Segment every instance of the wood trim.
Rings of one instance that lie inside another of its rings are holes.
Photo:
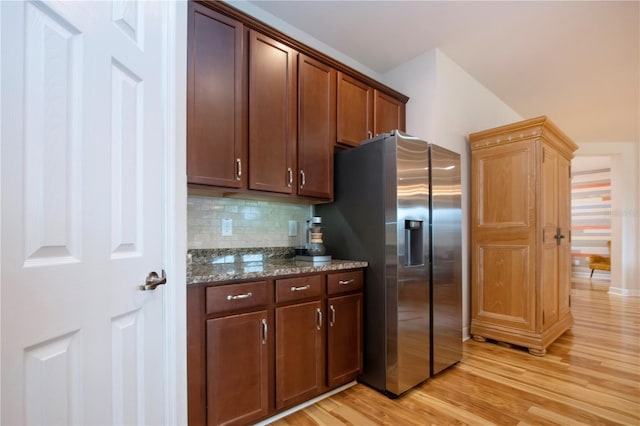
[[[307,45],[296,40],[274,28],[266,24],[222,1],[200,0],[195,0],[196,2],[225,15],[242,22],[247,27],[258,31],[282,43],[287,45],[297,51],[320,61],[336,69],[364,82],[373,88],[378,90],[406,103],[409,99],[409,97],[336,60],[325,54]]]
[[[475,150],[506,143],[510,143],[519,140],[526,140],[536,138],[544,138],[547,142],[561,153],[565,158],[569,159],[573,158],[573,151],[577,150],[578,146],[550,120],[545,116],[538,117],[478,132],[469,134],[469,142],[471,150]]]

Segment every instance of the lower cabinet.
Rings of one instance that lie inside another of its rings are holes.
[[[362,370],[362,269],[343,272],[311,274],[261,281],[189,286],[187,290],[187,326],[188,342],[187,361],[189,425],[234,425],[251,424],[311,399],[357,378]]]
[[[335,387],[343,384],[358,376],[362,369],[362,293],[330,298],[327,303],[328,307],[327,349],[327,383],[329,387]]]
[[[268,414],[268,366],[267,311],[254,312],[207,320],[206,328],[207,338],[207,413],[207,423],[215,425],[244,424],[262,418]]]
[[[323,386],[323,340],[322,336],[324,332],[323,321],[323,316],[320,300],[303,303],[276,308],[276,409],[293,406],[317,395]]]

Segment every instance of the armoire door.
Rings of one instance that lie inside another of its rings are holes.
[[[564,316],[570,313],[570,299],[572,267],[571,263],[571,165],[570,160],[562,156],[558,156],[558,225],[561,231],[563,237],[560,241],[558,256],[558,278],[559,282],[558,297],[558,308],[560,317]]]
[[[544,330],[556,323],[559,316],[558,304],[559,296],[559,245],[561,241],[558,224],[559,198],[558,153],[545,145],[541,145],[542,157],[539,199],[542,215],[542,254],[539,266],[541,293],[541,317],[539,322]]]
[[[472,162],[472,250],[472,316],[475,322],[496,325],[531,332],[535,331],[536,321],[536,290],[535,286],[536,248],[536,189],[534,184],[536,173],[536,155],[534,143],[525,141],[473,151]]]

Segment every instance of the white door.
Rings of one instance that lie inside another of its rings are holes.
[[[162,87],[163,32],[161,2],[90,2],[1,2],[2,84],[1,218],[2,222],[1,309],[2,353],[1,424],[158,424],[164,422],[166,351],[164,285],[152,291],[140,291],[148,272],[163,270],[163,198],[165,147]]]

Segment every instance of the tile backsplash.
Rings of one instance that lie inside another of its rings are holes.
[[[210,197],[205,196],[189,195],[187,200],[188,242],[188,249],[225,248],[280,247],[293,247],[304,245],[306,239],[305,235],[306,221],[312,216],[312,207],[306,204],[298,204]],[[222,221],[231,219],[231,236],[222,236]],[[288,237],[289,221],[295,221],[297,225],[297,237]]]

